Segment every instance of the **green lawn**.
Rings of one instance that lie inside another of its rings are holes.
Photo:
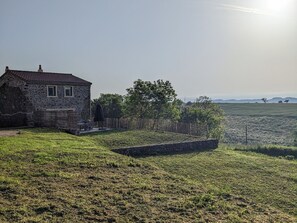
[[[248,156],[266,160],[263,155],[249,153],[224,149],[220,149],[208,155],[216,157],[217,166],[207,165],[206,160],[204,165],[191,161],[190,156],[199,157],[199,154],[194,155],[159,157],[153,157],[146,160],[134,159],[111,152],[110,149],[119,146],[188,140],[190,136],[142,131],[112,132],[79,137],[46,129],[28,129],[13,137],[0,137],[0,222],[295,222],[294,214],[295,206],[289,211],[289,196],[291,196],[291,203],[295,202],[294,187],[290,184],[292,175],[291,168],[295,168],[296,162],[269,158],[276,164],[287,164],[287,174],[283,174],[279,181],[272,184],[284,187],[277,202],[282,200],[284,204],[274,205],[265,194],[252,197],[246,194],[248,182],[244,181],[239,177],[234,179],[244,189],[236,190],[220,185],[215,186],[210,182],[216,178],[223,183],[223,177],[216,173],[221,159],[228,166],[228,159],[234,154],[241,154],[236,160],[244,166],[241,172],[240,168],[235,169],[230,167],[229,171],[232,176],[237,173],[250,171],[244,167],[246,160],[239,157]],[[195,165],[200,165],[199,172],[204,173],[204,177],[198,178],[190,173],[195,170]],[[259,169],[259,176],[266,176],[268,180],[277,179],[268,177],[263,169]],[[277,168],[272,168],[273,177]],[[220,158],[217,154],[227,154]],[[176,160],[176,168],[171,167]],[[251,173],[255,174],[250,166]],[[235,165],[235,159],[231,164]],[[206,180],[209,173],[209,181]],[[287,190],[293,191],[287,194]],[[288,180],[283,183],[284,178]]]
[[[99,134],[95,134],[84,136],[90,138],[96,142],[96,144],[110,148],[114,149],[115,148],[120,148],[130,146],[144,145],[153,144],[170,143],[175,142],[189,141],[199,139],[199,137],[169,132],[160,132],[139,130],[137,131],[116,131],[104,132]]]
[[[204,183],[206,185],[220,189],[224,189],[230,193],[239,194],[255,202],[265,205],[269,205],[297,217],[297,160],[291,156],[289,160],[284,157],[274,157],[261,154],[259,148],[247,148],[242,147],[232,149],[225,146],[220,146],[220,148],[210,152],[205,152],[181,155],[151,157],[143,159],[145,160],[154,163],[168,172],[181,176],[185,176],[192,180]],[[269,149],[273,151],[272,147],[263,147],[264,152]],[[289,152],[295,151],[294,149],[288,150]]]

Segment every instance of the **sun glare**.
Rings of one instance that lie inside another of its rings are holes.
[[[268,13],[272,15],[285,15],[289,10],[292,5],[292,0],[264,0],[261,7],[264,10]]]

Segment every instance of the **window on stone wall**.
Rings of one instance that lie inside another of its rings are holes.
[[[50,85],[48,86],[47,87],[47,96],[50,97],[57,97],[57,86],[54,86]]]
[[[64,89],[64,96],[67,97],[73,97],[73,87],[71,86],[65,86]]]

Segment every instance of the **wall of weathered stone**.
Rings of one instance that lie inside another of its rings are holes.
[[[64,85],[57,85],[57,97],[47,97],[47,85],[28,84],[27,96],[31,101],[34,106],[35,110],[58,109],[72,109],[79,114],[80,118],[85,120],[90,118],[90,86],[73,86],[73,91],[74,97],[64,97]]]
[[[21,126],[25,126],[32,123],[32,108],[33,108],[31,103],[28,99],[23,92],[26,86],[24,82],[10,75],[6,75],[0,79],[0,127],[8,127]]]
[[[85,120],[90,119],[90,86],[86,85],[77,86],[73,86],[73,97],[64,97],[64,85],[57,85],[57,97],[47,97],[47,85],[33,84],[28,84],[12,75],[8,74],[2,77],[0,81],[0,87],[5,83],[12,87],[17,87],[23,92],[24,96],[28,99],[30,103],[26,105],[26,109],[28,112],[32,112],[36,110],[57,109],[68,109],[73,108],[80,116],[80,118]]]
[[[72,109],[76,114],[78,121],[81,119],[85,120],[90,119],[90,85],[73,86],[73,97],[64,97],[64,85],[57,85],[57,97],[47,97],[47,85],[32,84],[28,84],[20,79],[10,74],[6,74],[0,78],[0,127],[17,126],[32,124],[33,119],[33,115],[37,114],[36,111],[45,111],[49,109],[60,110],[58,109],[67,110]],[[44,119],[47,123],[43,126],[49,126],[54,127],[53,124],[48,125],[49,123],[49,117],[52,117],[54,121],[59,122],[57,118],[61,117],[61,122],[65,122],[63,110],[58,112],[61,112],[61,116],[54,115],[55,116],[48,115]],[[53,112],[48,114],[54,114]],[[34,119],[36,122],[37,118]]]
[[[204,140],[202,141],[191,141],[178,143],[164,144],[153,145],[141,146],[125,148],[113,149],[112,151],[117,153],[134,157],[141,157],[159,155],[164,155],[177,154],[186,153],[216,149],[218,146],[218,140]]]
[[[73,111],[35,111],[33,115],[34,119],[35,126],[40,127],[51,127],[68,130],[73,130],[78,129],[79,115],[77,112]]]
[[[10,74],[5,74],[5,75],[1,77],[0,82],[0,87],[5,83],[9,86],[14,87],[18,87],[23,91],[25,89],[26,85],[26,83],[20,79]]]

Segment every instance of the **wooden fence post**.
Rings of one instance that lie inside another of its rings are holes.
[[[247,146],[248,142],[248,127],[246,123],[245,130],[245,143]]]
[[[191,123],[189,123],[189,135],[191,135]]]

